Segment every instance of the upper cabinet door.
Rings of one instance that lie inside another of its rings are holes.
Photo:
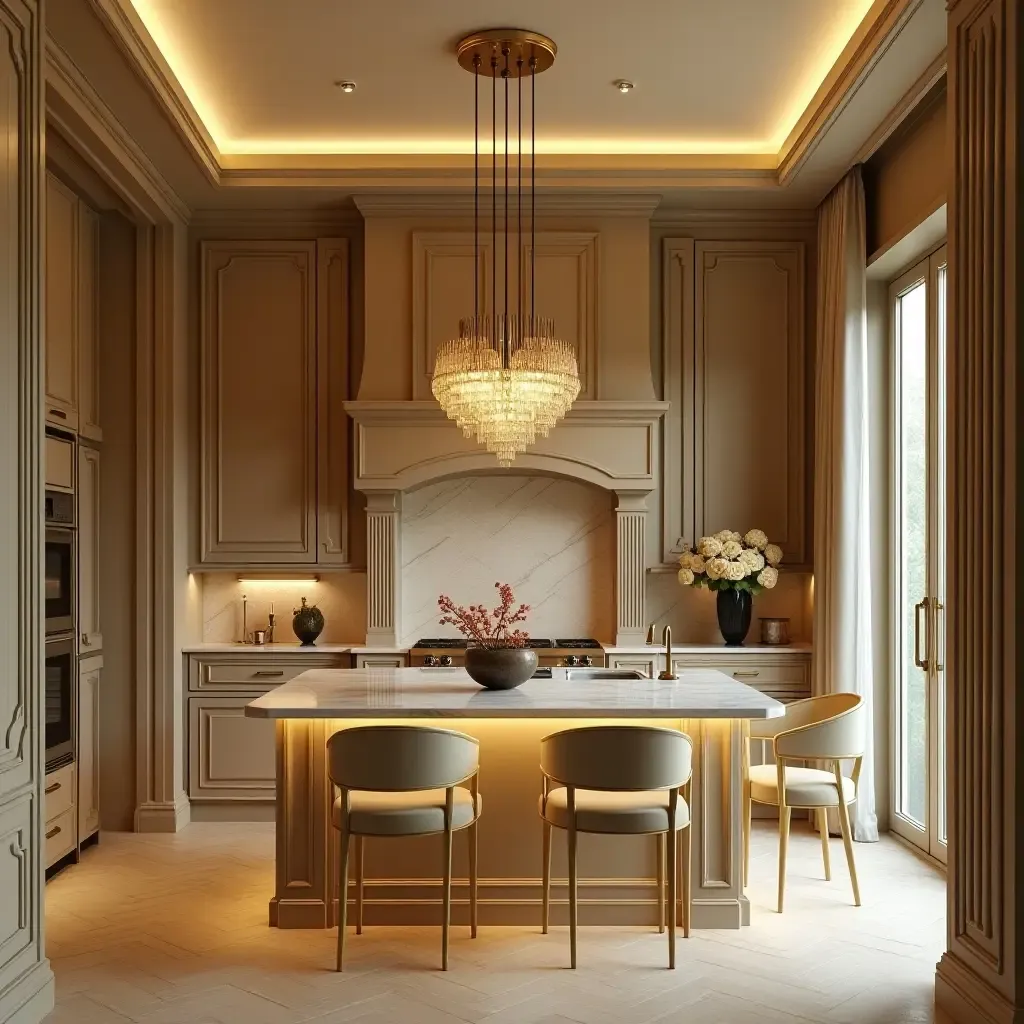
[[[316,558],[316,242],[290,241],[205,242],[202,247],[202,505],[201,560],[207,564],[239,565],[313,563]]]
[[[786,566],[807,565],[810,552],[806,535],[805,448],[805,259],[803,242],[745,241],[696,242],[695,252],[694,411],[694,534],[698,536],[727,528],[742,531],[758,527],[784,549]]]
[[[78,313],[77,322],[78,428],[80,436],[99,441],[103,439],[100,423],[98,304],[97,299],[98,221],[96,212],[80,201],[78,207],[77,286]]]
[[[80,654],[84,656],[102,649],[102,629],[100,619],[100,601],[99,577],[101,561],[99,553],[100,509],[100,452],[81,443],[78,447],[78,606],[80,641]]]
[[[78,293],[78,200],[76,195],[51,174],[46,175],[45,313],[45,416],[48,422],[74,430],[78,427],[78,402],[77,323],[79,314]]]

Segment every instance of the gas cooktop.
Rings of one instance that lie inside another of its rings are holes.
[[[548,638],[531,638],[528,643],[529,648],[540,650],[598,650],[602,647],[594,638],[558,638],[553,640]],[[461,650],[467,648],[468,644],[465,639],[455,638],[421,638],[413,646],[417,649],[450,649]]]

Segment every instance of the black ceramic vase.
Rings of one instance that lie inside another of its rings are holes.
[[[301,598],[301,608],[295,611],[292,623],[294,633],[302,646],[312,646],[323,630],[325,623],[324,617],[316,605],[307,606],[306,599]]]
[[[717,612],[719,627],[726,646],[742,646],[750,628],[752,611],[752,594],[746,590],[740,590],[730,587],[717,590]]]
[[[465,667],[470,677],[480,685],[488,689],[505,690],[515,688],[531,678],[538,664],[536,651],[528,648],[495,648],[469,647],[466,652]]]

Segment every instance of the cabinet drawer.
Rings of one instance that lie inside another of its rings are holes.
[[[258,694],[243,696],[189,698],[189,798],[200,801],[266,801],[275,799],[276,754],[275,741],[275,721],[267,719],[245,718],[244,706]]]
[[[74,849],[76,844],[75,821],[75,808],[71,806],[56,818],[48,820],[44,828],[44,846],[45,867],[49,868],[58,860]]]
[[[246,655],[230,656],[222,660],[192,659],[189,677],[189,688],[198,691],[214,689],[234,689],[257,690],[263,688],[269,689],[291,680],[304,671],[315,669],[348,667],[347,655],[320,655],[306,654],[287,656],[265,655],[258,652]]]
[[[636,655],[610,654],[607,659],[609,668],[640,670],[649,678],[655,678],[661,670],[664,659],[659,655]]]
[[[68,439],[46,435],[44,446],[44,457],[45,483],[46,487],[69,492],[74,492],[74,444]]]
[[[45,820],[48,822],[67,811],[74,804],[75,784],[75,764],[69,764],[58,770],[47,775],[45,779],[44,790],[45,808],[44,806]]]
[[[403,654],[355,654],[354,663],[355,668],[380,667],[401,668],[407,666],[407,657]]]

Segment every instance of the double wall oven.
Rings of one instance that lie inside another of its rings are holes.
[[[44,559],[45,647],[44,682],[46,769],[51,770],[72,761],[74,752],[76,648],[74,638],[76,616],[75,495],[63,489],[47,489],[45,496],[45,546]]]

